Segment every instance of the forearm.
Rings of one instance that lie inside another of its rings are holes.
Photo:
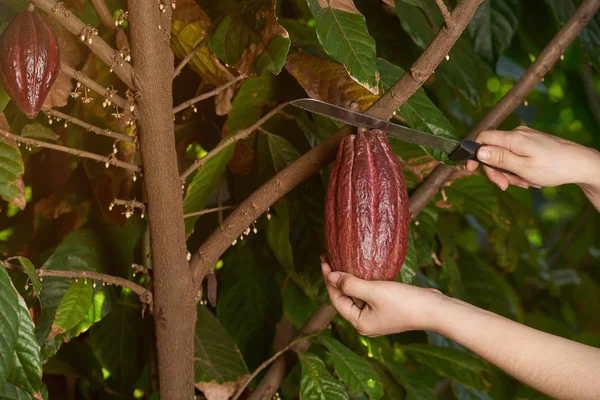
[[[560,399],[600,399],[600,349],[595,348],[539,331],[457,300],[446,298],[436,313],[438,320],[434,330],[474,352],[522,382],[550,396]]]

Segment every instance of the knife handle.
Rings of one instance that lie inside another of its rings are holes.
[[[450,160],[457,162],[460,161],[473,160],[504,173],[515,176],[515,174],[509,171],[496,167],[487,164],[477,159],[477,152],[479,148],[483,146],[483,144],[470,140],[461,140],[459,145],[449,156]]]

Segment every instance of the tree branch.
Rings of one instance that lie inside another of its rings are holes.
[[[132,90],[136,89],[133,83],[133,70],[130,64],[126,62],[114,62],[119,60],[118,52],[110,46],[103,40],[91,31],[91,27],[85,24],[74,15],[62,2],[58,2],[54,0],[32,0],[35,5],[44,11],[79,39],[83,34],[84,38],[83,43],[96,55],[109,66],[113,66],[115,74],[120,78],[122,82]]]
[[[152,312],[153,302],[153,296],[151,292],[145,288],[133,282],[123,278],[97,272],[77,270],[78,271],[70,271],[43,269],[34,269],[40,278],[45,277],[60,277],[76,279],[88,279],[96,281],[101,281],[103,285],[107,284],[127,288],[139,296],[141,302],[148,305],[151,313]],[[25,272],[22,266],[4,261],[1,262],[7,269],[21,272]]]
[[[123,134],[111,131],[107,129],[103,129],[76,118],[63,113],[57,110],[52,109],[44,107],[41,108],[47,114],[49,114],[73,123],[86,129],[97,134],[117,139],[121,141],[132,142],[137,142],[136,138]]]
[[[204,37],[190,52],[190,53],[185,56],[176,68],[174,72],[173,79],[178,76],[181,71],[190,60],[196,55],[198,51],[204,47],[205,42],[205,38]]]
[[[239,131],[220,143],[203,157],[197,160],[181,174],[180,179],[183,181],[198,168],[200,168],[210,159],[225,148],[234,143],[245,138],[249,135],[274,115],[289,104],[286,102],[279,105],[270,111],[250,126],[244,129]]]
[[[441,12],[444,18],[446,27],[448,30],[452,30],[454,27],[454,22],[450,12],[449,11],[444,1],[445,0],[436,0],[436,1]]]
[[[600,0],[585,0],[574,15],[559,32],[513,88],[471,132],[467,137],[474,138],[480,131],[492,128],[500,124],[521,102],[529,91],[531,91],[541,78],[561,55],[566,47],[578,34],[598,9],[600,5]],[[434,196],[445,182],[453,176],[455,168],[445,165],[439,165],[428,178],[411,196],[409,208],[412,216],[417,215]],[[270,369],[249,399],[254,400],[262,398],[269,398],[279,386],[285,377],[286,366],[284,358],[279,358]],[[337,313],[331,305],[322,305],[306,323],[305,327],[312,327],[321,331],[325,329]],[[457,8],[467,1],[463,0]],[[464,26],[457,22],[456,26]]]
[[[128,218],[132,216],[135,208],[140,209],[141,211],[141,218],[145,218],[144,217],[146,210],[146,206],[144,203],[134,200],[129,200],[119,199],[115,198],[111,203],[109,207],[110,211],[116,205],[125,206],[126,208],[124,215]]]
[[[184,109],[191,106],[196,103],[211,97],[215,96],[228,87],[243,79],[247,77],[244,75],[239,75],[233,79],[214,89],[208,92],[202,94],[182,103],[177,106],[173,108],[173,115]]]
[[[128,101],[116,94],[116,91],[112,92],[103,87],[90,78],[84,75],[80,72],[61,62],[61,71],[65,73],[74,79],[80,82],[87,87],[95,92],[108,99],[113,103],[125,110],[129,109],[129,105]]]
[[[232,209],[236,208],[236,206],[219,206],[219,207],[207,209],[200,211],[188,213],[183,215],[184,219],[195,216],[202,215],[215,212],[219,212],[223,210]]]
[[[134,172],[141,173],[141,166],[125,162],[115,158],[112,152],[109,158],[85,151],[40,141],[33,139],[15,135],[7,131],[0,129],[0,135],[17,142],[26,144],[33,147],[41,147],[55,150],[74,155],[79,157],[91,159],[100,162],[104,162],[107,166],[111,165],[125,169]]]
[[[114,31],[116,27],[115,26],[115,22],[109,9],[106,4],[105,0],[90,0],[96,12],[106,29],[110,32]]]

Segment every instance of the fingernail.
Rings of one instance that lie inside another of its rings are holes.
[[[322,264],[327,262],[326,257],[323,255],[318,256],[320,257],[320,260]]]
[[[538,185],[530,185],[533,187],[539,189],[543,188],[542,187]]]
[[[479,151],[477,155],[478,159],[483,160],[488,160],[490,157],[490,151],[484,148]]]
[[[337,283],[338,283],[341,277],[341,274],[337,272],[332,272],[328,275],[328,279],[329,281],[332,285],[337,287]]]
[[[522,183],[518,184],[518,186],[522,188],[527,189],[529,188],[529,185]]]

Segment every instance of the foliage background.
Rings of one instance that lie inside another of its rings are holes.
[[[171,47],[179,59],[205,38],[206,45],[174,81],[175,105],[232,79],[241,71],[254,75],[235,86],[176,115],[178,163],[183,170],[228,135],[252,124],[278,103],[308,95],[348,107],[364,109],[404,73],[427,45],[443,21],[434,0],[356,1],[343,0],[334,9],[314,0],[277,0],[276,21],[270,0],[178,0],[170,35]],[[597,214],[577,187],[498,190],[481,175],[464,176],[447,186],[411,223],[411,249],[398,280],[430,287],[544,331],[600,347],[600,277]],[[0,346],[0,398],[21,399],[34,392],[54,398],[157,398],[153,325],[130,290],[62,278],[45,278],[38,297],[26,275],[0,268],[0,330],[11,342]],[[330,166],[281,199],[250,227],[250,233],[228,250],[217,265],[218,305],[199,304],[196,334],[196,385],[208,395],[211,380],[221,387],[233,386],[285,344],[326,298],[317,257],[323,253],[323,202]],[[148,277],[133,274],[132,263],[147,264],[143,246],[146,222],[138,212],[126,219],[121,208],[108,209],[113,198],[144,198],[141,181],[122,171],[58,152],[14,147],[0,139],[0,251],[3,258],[22,256],[43,269],[98,271],[125,277],[148,287]],[[329,330],[318,336],[287,377],[279,393],[281,398],[426,399],[540,399],[544,396],[519,383],[446,338],[429,332],[414,332],[371,339],[360,336],[338,316]],[[500,100],[570,16],[579,2],[571,0],[485,0],[460,40],[426,84],[397,113],[400,122],[439,135],[460,138]],[[239,203],[273,175],[340,128],[335,122],[288,107],[243,141],[214,156],[201,171],[190,176],[183,194],[185,212]],[[596,15],[575,43],[500,128],[511,129],[521,124],[600,149],[599,118],[600,17]],[[0,89],[0,127],[23,136],[109,154],[112,142],[61,120],[49,125],[46,115],[27,121]],[[47,105],[96,125],[121,131],[98,95],[89,105],[69,96],[75,85],[65,76],[55,86]],[[103,84],[122,88],[106,66],[55,23],[61,41],[63,61]],[[403,163],[410,191],[417,187],[444,156],[404,143],[391,142]],[[189,249],[195,249],[219,226],[219,212],[185,219]],[[63,3],[111,44],[115,35],[104,29],[90,1],[72,0]],[[26,2],[2,0],[0,10],[2,28]],[[135,147],[122,141],[116,145],[123,160],[136,161]],[[111,11],[127,9],[124,0],[106,0]],[[24,311],[34,314],[35,328]]]

